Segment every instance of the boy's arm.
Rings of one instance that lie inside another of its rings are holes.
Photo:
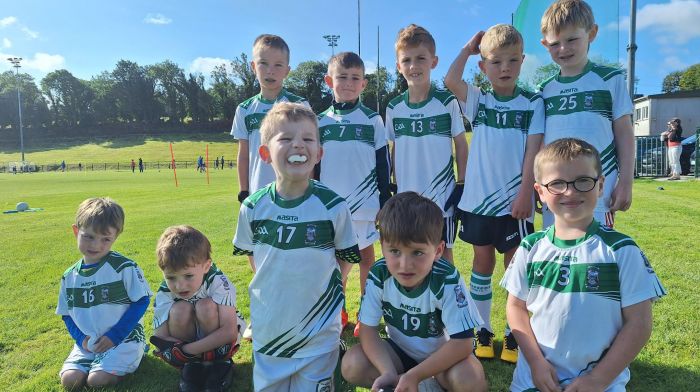
[[[374,327],[361,323],[359,334],[359,338],[362,349],[367,358],[378,371],[380,375],[374,382],[372,386],[372,390],[376,390],[382,387],[396,385],[399,379],[390,355],[384,348],[376,326]]]
[[[614,141],[617,153],[618,167],[618,181],[612,193],[610,203],[610,208],[611,212],[620,211],[625,211],[630,208],[632,200],[632,186],[634,171],[634,150],[635,146],[634,137],[634,132],[629,115],[625,115],[613,121],[613,127]]]
[[[63,315],[62,318],[70,335],[75,341],[77,345],[85,350],[89,351],[86,346],[86,341],[89,337],[82,332],[72,318],[68,315]]]
[[[565,390],[565,392],[599,390],[603,390],[634,360],[650,337],[652,328],[652,319],[651,300],[647,300],[622,309],[623,325],[606,354],[591,372],[574,380]]]
[[[532,377],[534,385],[542,392],[557,392],[561,391],[556,371],[552,365],[548,362],[541,352],[530,324],[530,320],[525,301],[524,301],[509,293],[506,307],[507,321],[516,340],[531,369]]]
[[[236,307],[217,304],[218,314],[218,321],[219,327],[209,334],[201,339],[184,345],[183,350],[187,353],[194,355],[198,355],[207,351],[213,350],[223,345],[236,342],[238,333]]]
[[[468,358],[472,351],[472,338],[464,339],[450,339],[436,351],[415,367],[411,369],[400,377],[399,383],[397,389],[404,385],[411,385],[417,387],[418,383],[423,380],[446,370],[453,366],[460,361]]]
[[[468,156],[468,145],[466,139],[465,133],[463,132],[453,138],[455,151],[455,155],[457,166],[457,182],[463,184],[465,179],[466,167]]]
[[[239,184],[239,195],[243,195],[242,191],[249,193],[249,144],[248,140],[241,139],[237,142],[239,146],[237,156],[237,168]],[[239,202],[243,202],[240,199]],[[244,199],[246,197],[241,197]]]
[[[534,159],[540,148],[543,138],[543,134],[532,134],[527,137],[525,153],[523,162],[522,179],[520,189],[516,198],[513,203],[511,210],[512,217],[516,219],[526,219],[532,215],[532,207],[534,187]]]
[[[131,304],[116,324],[109,329],[105,334],[96,341],[93,351],[98,353],[103,352],[110,348],[119,344],[132,332],[145,313],[150,302],[150,296],[144,296],[137,301],[132,303]]]
[[[483,31],[479,31],[471,38],[467,44],[463,47],[458,55],[452,63],[444,79],[445,86],[456,96],[458,100],[466,102],[468,88],[467,84],[462,78],[465,66],[469,57],[470,56],[480,54],[479,47],[482,38],[485,32]]]

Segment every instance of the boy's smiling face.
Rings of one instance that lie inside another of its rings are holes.
[[[258,80],[263,91],[276,91],[281,89],[284,80],[290,71],[290,67],[288,61],[288,54],[279,49],[271,47],[263,47],[254,52],[253,59],[251,66]]]
[[[481,70],[487,77],[491,83],[493,89],[496,94],[504,96],[509,96],[513,94],[523,61],[524,57],[522,49],[519,45],[511,45],[491,50],[490,53],[484,53],[483,59],[478,63]]]
[[[111,249],[118,236],[117,229],[112,227],[107,228],[105,232],[101,232],[92,226],[79,228],[75,225],[72,226],[74,234],[77,239],[78,248],[80,252],[84,257],[85,264],[93,264],[99,262]]]
[[[559,33],[551,32],[547,32],[541,42],[549,52],[552,60],[560,66],[562,76],[575,76],[581,73],[588,61],[588,52],[590,43],[595,39],[598,29],[598,25],[593,25],[589,32],[584,29],[586,28],[570,25],[562,28]]]
[[[365,78],[363,69],[359,67],[345,68],[340,65],[337,65],[332,68],[330,73],[324,77],[325,82],[333,91],[336,102],[353,102],[358,99],[367,84],[367,80]]]
[[[421,44],[417,46],[402,48],[397,51],[397,68],[407,81],[409,86],[413,86],[430,85],[430,76],[431,70],[435,68],[438,62],[438,57],[432,54],[426,45]]]
[[[278,178],[295,181],[307,181],[315,166],[320,160],[322,156],[322,150],[319,140],[319,131],[313,122],[304,119],[300,121],[285,121],[276,125],[277,130],[266,145],[261,146],[259,151],[261,158],[272,165]]]

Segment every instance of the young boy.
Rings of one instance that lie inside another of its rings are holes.
[[[85,385],[97,387],[115,384],[125,375],[136,371],[144,352],[144,332],[141,320],[148,306],[152,293],[143,277],[143,273],[136,263],[111,249],[124,226],[124,210],[111,198],[91,198],[82,202],[78,209],[75,222],[72,226],[82,258],[63,273],[56,313],[61,315],[69,332],[75,343],[60,372],[61,383],[67,389],[76,389]]]
[[[445,79],[445,85],[454,93],[473,129],[470,154],[468,159],[465,188],[469,190],[463,194],[458,206],[461,216],[460,238],[473,245],[474,255],[470,289],[471,296],[485,324],[477,331],[475,353],[478,358],[494,358],[493,329],[491,325],[492,277],[496,262],[496,251],[504,254],[504,267],[507,267],[520,241],[533,231],[533,160],[540,147],[544,130],[544,106],[541,96],[519,88],[516,84],[524,57],[522,36],[512,25],[500,24],[475,34],[463,48],[451,66]],[[491,83],[492,89],[485,91],[464,82],[461,78],[468,56],[480,54],[479,67]],[[514,363],[518,360],[517,344],[507,324],[501,360]]]
[[[542,43],[550,53],[552,60],[560,66],[560,72],[540,85],[545,104],[546,123],[544,145],[565,137],[580,138],[592,144],[600,153],[606,179],[603,194],[595,209],[595,218],[612,229],[614,222],[614,211],[627,211],[631,204],[634,163],[634,140],[631,116],[633,106],[626,86],[624,70],[594,64],[588,58],[589,45],[596,37],[598,30],[590,5],[581,0],[558,0],[547,9],[541,20]],[[552,224],[553,217],[547,206],[543,212],[544,228]]]
[[[399,192],[414,191],[431,199],[442,208],[445,220],[443,239],[446,243],[446,248],[442,254],[445,259],[452,263],[452,248],[456,233],[457,223],[454,217],[455,208],[464,187],[463,183],[467,158],[467,145],[459,106],[453,95],[446,91],[436,89],[431,85],[430,73],[438,63],[434,39],[428,31],[418,25],[412,24],[400,31],[395,46],[398,70],[407,81],[408,89],[389,103],[386,112],[386,126],[389,138],[393,143],[392,150],[396,183]],[[454,175],[454,158],[457,162],[457,184]],[[454,142],[455,156],[452,155],[452,146]]]
[[[508,291],[507,317],[523,353],[518,359],[510,391],[538,390],[545,391],[624,391],[630,376],[627,366],[640,351],[649,338],[652,327],[651,302],[666,294],[648,260],[632,239],[596,221],[594,217],[597,200],[603,192],[605,180],[598,151],[590,144],[578,139],[564,138],[553,142],[538,153],[535,162],[536,189],[541,199],[549,205],[554,217],[554,224],[545,230],[528,236],[522,242],[501,283]]]
[[[334,100],[331,107],[319,115],[319,130],[324,151],[320,166],[320,181],[346,200],[351,210],[353,227],[356,234],[362,260],[360,264],[360,285],[362,294],[369,270],[375,259],[373,243],[378,239],[375,223],[376,214],[384,203],[391,195],[389,188],[390,164],[385,130],[381,116],[361,103],[359,97],[366,85],[364,62],[357,54],[350,52],[341,52],[331,58],[328,65],[328,73],[324,78],[327,85],[333,90]],[[352,264],[340,262],[344,288]],[[343,310],[343,327],[347,322],[347,313]],[[359,322],[355,327],[355,337],[359,332]],[[348,164],[348,157],[352,157],[352,164]]]
[[[480,363],[472,353],[473,328],[482,322],[466,290],[464,283],[455,267],[441,257],[444,248],[443,233],[443,210],[430,200],[412,191],[396,195],[388,201],[377,216],[383,258],[376,262],[371,269],[360,311],[360,345],[355,345],[345,355],[342,362],[342,375],[351,383],[376,390],[386,387],[394,387],[398,390],[416,390],[421,381],[435,377],[440,386],[451,391],[486,391],[485,375]],[[386,325],[388,339],[382,340],[377,329],[382,316]]]
[[[181,369],[180,390],[224,390],[231,384],[232,368],[231,358],[237,350],[239,329],[245,327],[245,322],[237,317],[235,287],[211,260],[211,244],[204,234],[192,227],[183,225],[168,227],[159,239],[156,250],[158,266],[163,273],[164,279],[159,288],[154,302],[153,335],[151,342],[160,350],[155,354],[171,365]]]
[[[274,105],[261,124],[261,160],[271,164],[277,180],[247,197],[242,204],[234,241],[234,255],[253,255],[256,272],[249,286],[251,323],[256,326],[253,336],[253,382],[255,391],[318,391],[332,388],[333,372],[338,362],[341,326],[340,312],[344,299],[341,274],[336,258],[355,263],[360,261],[357,239],[352,229],[351,215],[346,202],[334,192],[309,177],[322,156],[316,115],[304,105],[284,102]]]

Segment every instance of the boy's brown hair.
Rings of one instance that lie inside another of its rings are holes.
[[[157,243],[156,254],[159,268],[163,271],[166,269],[177,271],[198,264],[205,263],[211,259],[211,244],[205,235],[193,227],[186,225],[168,227],[163,233]]]
[[[426,243],[437,246],[441,242],[444,222],[442,210],[433,201],[414,192],[402,192],[390,198],[379,212],[376,219],[377,227],[380,234],[380,241],[393,244]]]
[[[330,75],[335,70],[339,67],[346,69],[355,68],[361,68],[364,75],[365,69],[364,63],[360,56],[353,52],[342,52],[335,55],[329,60],[328,65],[328,69],[327,73]]]
[[[517,46],[522,53],[523,47],[523,40],[522,36],[514,26],[506,24],[497,24],[488,29],[482,38],[479,47],[482,59],[486,58],[493,50],[511,46]]]
[[[534,163],[534,172],[535,180],[539,183],[542,177],[542,169],[545,163],[565,163],[570,162],[582,156],[590,158],[594,160],[594,165],[598,178],[602,173],[602,167],[599,153],[596,148],[587,142],[574,138],[563,138],[555,141],[546,146],[536,155]]]
[[[436,46],[435,41],[431,34],[424,28],[415,24],[411,24],[400,30],[395,45],[395,51],[398,56],[399,49],[400,50],[417,47],[421,45],[425,45],[433,56],[435,56],[436,50]]]
[[[289,62],[290,50],[286,42],[279,36],[271,34],[260,34],[255,40],[253,46],[253,55],[264,48],[274,48],[279,50],[286,54],[287,62]]]
[[[549,6],[543,15],[541,21],[541,31],[543,35],[551,32],[558,34],[563,27],[572,26],[583,28],[588,32],[593,28],[595,21],[592,9],[584,0],[558,0]]]
[[[107,197],[101,198],[92,198],[84,200],[79,206],[76,215],[75,224],[79,229],[82,228],[90,227],[97,232],[104,234],[111,228],[116,229],[118,235],[122,233],[124,225],[125,215],[122,207],[113,200]]]
[[[304,120],[311,121],[318,130],[318,121],[316,115],[308,108],[302,104],[287,102],[280,102],[275,104],[265,116],[260,127],[261,141],[261,145],[267,145],[277,131],[280,123],[285,122],[299,122]]]

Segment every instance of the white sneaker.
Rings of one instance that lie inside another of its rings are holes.
[[[421,392],[445,392],[435,378],[431,377],[421,381],[418,385],[418,391]]]
[[[243,339],[247,341],[252,341],[253,334],[252,329],[252,323],[247,325],[243,333]]]

